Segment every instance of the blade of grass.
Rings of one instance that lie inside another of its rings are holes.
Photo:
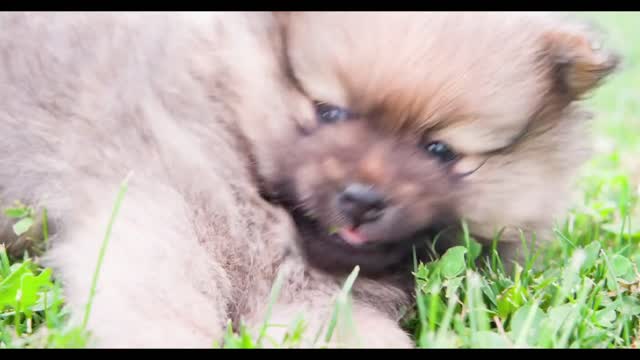
[[[106,231],[100,250],[97,264],[94,272],[88,301],[86,306],[81,328],[86,331],[89,318],[96,289],[97,283],[99,278],[99,274],[109,241],[111,236],[113,225],[118,214],[123,200],[128,188],[128,182],[133,173],[129,173],[121,184],[116,200]]]
[[[359,266],[356,266],[349,276],[347,278],[344,285],[339,294],[336,302],[329,326],[325,335],[325,342],[329,343],[333,335],[334,330],[337,324],[338,316],[342,307],[343,307],[345,303],[353,285],[359,273]]]
[[[259,336],[257,340],[257,346],[261,346],[262,342],[267,330],[271,315],[272,310],[275,303],[280,293],[284,277],[284,271],[281,267],[278,272],[270,293],[270,298],[265,315],[265,318],[262,325]]]
[[[49,243],[48,222],[48,218],[47,209],[43,207],[42,214],[42,231],[43,235],[44,247],[45,250],[49,248]]]

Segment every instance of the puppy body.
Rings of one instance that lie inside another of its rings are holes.
[[[115,201],[119,183],[132,171],[130,187],[114,226],[100,277],[89,325],[99,346],[136,347],[212,346],[230,317],[249,306],[245,294],[250,292],[258,298],[267,291],[283,252],[279,244],[287,241],[284,213],[268,206],[257,194],[246,134],[271,134],[284,129],[285,120],[276,128],[274,119],[290,119],[280,98],[287,88],[270,79],[278,79],[277,54],[277,33],[268,30],[269,17],[260,15],[178,14],[2,14],[0,18],[2,51],[0,131],[3,135],[0,161],[1,197],[5,205],[15,199],[47,207],[54,230],[53,246],[43,263],[54,267],[64,283],[66,298],[76,316],[82,316],[102,239]],[[241,131],[240,119],[246,120],[249,131]],[[10,238],[10,224],[5,224],[5,238]],[[252,140],[251,145],[259,148],[262,144]]]
[[[257,327],[264,318],[271,283],[280,268],[286,279],[270,320],[287,325],[301,313],[309,323],[307,333],[312,337],[332,313],[333,298],[349,268],[367,260],[368,252],[326,242],[324,227],[308,227],[293,216],[302,196],[333,195],[336,187],[327,186],[314,193],[314,182],[329,178],[340,184],[345,163],[372,182],[388,179],[385,190],[404,179],[397,213],[409,215],[408,230],[423,230],[443,215],[435,210],[450,207],[449,213],[470,219],[472,232],[483,238],[502,225],[544,227],[551,221],[547,209],[564,204],[546,186],[563,186],[579,163],[573,155],[583,145],[577,137],[583,119],[568,106],[584,91],[593,87],[611,65],[581,47],[582,33],[559,29],[544,22],[518,16],[434,14],[230,14],[4,14],[0,15],[0,94],[0,198],[4,201],[19,200],[47,207],[55,235],[45,260],[60,276],[76,322],[83,313],[101,241],[114,204],[118,183],[132,171],[129,188],[113,228],[89,322],[98,347],[207,347],[220,338],[228,319]],[[411,294],[388,278],[412,280],[406,270],[384,267],[371,280],[365,276],[355,284],[353,314],[359,338],[346,337],[343,344],[379,347],[408,347],[412,341],[395,323]],[[426,130],[466,156],[456,166],[497,153],[461,185],[446,171],[432,159],[410,158],[405,166],[388,167],[389,162],[410,151],[411,134],[427,134]],[[314,99],[356,109],[364,120],[319,131],[312,104]],[[394,244],[399,225],[392,218],[378,228],[388,232],[378,240]],[[284,209],[264,201],[259,191],[291,197]],[[334,211],[321,200],[309,209],[325,225],[320,208]],[[339,267],[338,276],[319,270],[312,259],[329,259],[318,268]],[[528,124],[545,133],[527,132],[527,141],[513,141]],[[397,265],[411,246],[402,247],[389,265]],[[565,63],[561,78],[550,76],[558,61]],[[425,173],[438,195],[422,186]],[[342,146],[342,151],[328,159],[327,153]],[[4,238],[10,238],[8,224],[3,224]],[[420,200],[415,207],[405,206],[413,198]]]

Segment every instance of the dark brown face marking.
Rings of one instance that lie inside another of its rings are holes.
[[[436,233],[456,223],[456,195],[459,184],[449,165],[437,152],[426,149],[425,144],[410,141],[393,133],[382,131],[364,118],[347,119],[340,114],[324,114],[325,118],[314,130],[301,136],[282,148],[283,154],[279,158],[279,178],[274,181],[274,187],[278,199],[291,213],[300,233],[300,242],[309,262],[327,271],[341,273],[350,271],[358,264],[363,275],[372,276],[387,274],[398,269],[412,266],[413,249],[427,246]]]

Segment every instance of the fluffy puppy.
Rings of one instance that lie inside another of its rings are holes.
[[[271,285],[278,270],[286,277],[270,321],[289,324],[302,313],[310,339],[325,325],[345,272],[360,264],[364,274],[354,286],[353,314],[356,331],[332,340],[331,345],[408,348],[413,343],[395,322],[412,294],[400,285],[412,279],[404,261],[415,244],[465,217],[476,237],[487,238],[500,226],[546,229],[555,208],[562,209],[564,189],[582,159],[584,117],[574,108],[574,101],[593,88],[616,66],[615,58],[592,46],[587,32],[544,17],[520,14],[460,13],[248,13],[6,13],[0,15],[0,199],[19,199],[48,209],[55,231],[45,261],[61,277],[74,322],[82,316],[97,258],[120,180],[132,172],[128,191],[113,228],[88,324],[97,347],[206,347],[222,337],[227,320],[257,328],[263,323]]]

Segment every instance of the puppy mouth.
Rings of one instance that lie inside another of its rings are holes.
[[[399,208],[391,206],[386,209],[384,213],[373,221],[362,221],[360,218],[355,220],[346,218],[339,219],[338,222],[330,223],[329,232],[329,240],[333,242],[337,242],[344,246],[361,249],[365,249],[382,246],[392,243],[403,243],[415,238],[416,232],[421,232],[424,228],[413,228],[402,222],[402,214]],[[316,223],[316,226],[323,227],[323,220],[316,218],[310,220]]]
[[[376,227],[376,230],[369,228],[365,225],[343,225],[330,227],[327,238],[326,236],[315,239],[320,242],[323,237],[325,242],[330,242],[342,248],[348,248],[354,251],[363,251],[367,252],[388,247],[403,246],[414,243],[420,239],[424,238],[425,234],[429,234],[429,239],[444,228],[440,226],[430,226],[418,229],[414,232],[399,234],[387,234],[387,236],[378,236],[380,231],[385,230]],[[307,225],[315,224],[311,227],[318,229],[322,227],[317,220],[308,217],[304,220]]]
[[[344,227],[334,228],[330,231],[330,235],[335,239],[346,243],[350,245],[358,247],[367,244],[369,239],[365,233],[360,230],[358,226],[342,226]]]
[[[360,231],[356,228],[350,228],[344,227],[339,230],[338,235],[346,242],[351,245],[355,246],[359,246],[367,242],[367,236]]]

